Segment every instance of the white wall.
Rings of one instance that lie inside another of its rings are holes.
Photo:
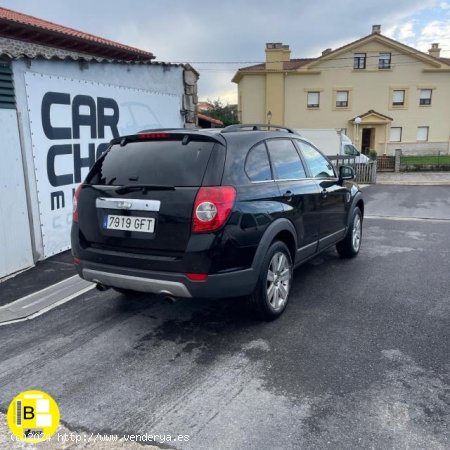
[[[2,151],[2,160],[0,166],[0,278],[33,265],[33,260],[29,220],[27,209],[26,191],[21,153],[16,111],[12,109],[0,109],[0,131]]]
[[[183,67],[156,65],[142,65],[110,63],[79,63],[74,61],[48,60],[40,60],[17,60],[12,63],[19,123],[23,137],[23,146],[22,150],[25,163],[25,172],[30,188],[29,196],[32,221],[32,231],[35,243],[35,253],[38,260],[53,254],[54,250],[45,251],[43,236],[43,220],[40,214],[39,199],[36,175],[36,166],[34,162],[37,152],[44,152],[49,149],[33,149],[33,128],[36,132],[36,124],[30,125],[29,96],[30,86],[27,91],[26,79],[31,79],[27,74],[45,75],[53,77],[59,77],[76,82],[83,81],[88,85],[99,82],[102,86],[111,85],[111,93],[119,87],[143,90],[152,94],[168,95],[172,100],[175,95],[180,101],[172,103],[179,120],[178,126],[183,126],[183,119],[179,111],[182,107],[182,100],[184,92],[183,73]],[[70,224],[66,224],[64,231],[68,236],[70,232]],[[66,199],[66,205],[72,203],[72,199]],[[162,123],[163,126],[176,126],[172,123],[167,124]],[[151,105],[154,111],[156,105]],[[46,158],[45,154],[41,157]]]

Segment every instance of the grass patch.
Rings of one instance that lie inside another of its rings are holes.
[[[446,155],[436,156],[428,155],[430,156],[401,156],[401,164],[405,164],[407,165],[414,164],[437,165],[450,164],[450,155]]]

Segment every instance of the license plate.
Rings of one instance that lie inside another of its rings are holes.
[[[134,217],[118,215],[105,215],[103,223],[103,228],[113,230],[133,231],[140,232],[153,233],[155,226],[155,219],[146,217]]]

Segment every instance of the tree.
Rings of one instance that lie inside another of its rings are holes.
[[[207,99],[208,109],[201,111],[203,115],[204,114],[215,119],[222,120],[224,127],[230,125],[238,123],[237,105],[233,104],[224,104],[220,99],[214,100]]]

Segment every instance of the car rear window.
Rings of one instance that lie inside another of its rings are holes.
[[[96,162],[86,180],[87,184],[100,185],[115,185],[120,186],[134,184],[169,185],[178,186],[201,186],[202,182],[214,142],[204,142],[191,140],[185,145],[180,140],[131,142],[123,146],[117,144],[112,146],[109,151]]]

